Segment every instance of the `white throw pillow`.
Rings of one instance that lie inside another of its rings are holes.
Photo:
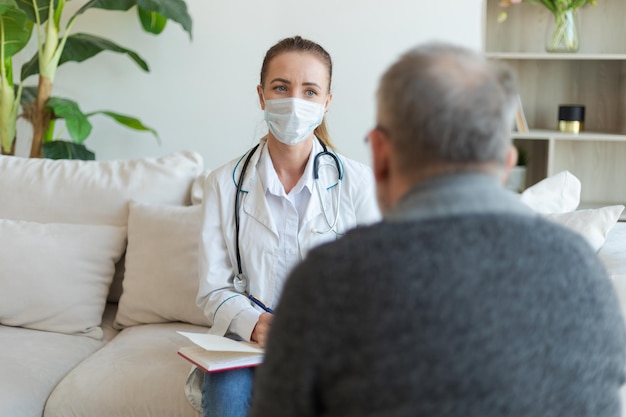
[[[128,203],[132,199],[148,203],[180,205],[190,204],[192,182],[203,172],[203,159],[197,152],[179,151],[160,157],[119,160],[85,161],[75,160],[55,160],[43,158],[25,158],[0,155],[0,218],[51,223],[101,224],[105,225],[126,226],[128,215]],[[109,301],[118,302],[121,292],[124,263],[123,258],[117,265],[116,276],[109,295]]]
[[[54,160],[42,158],[27,158],[0,156],[0,218],[52,223],[102,224],[120,226],[127,226],[128,204],[131,199],[148,203],[180,205],[189,204],[192,183],[202,171],[202,158],[198,153],[182,151],[157,158],[143,158],[131,160],[91,161],[67,160]]]
[[[624,205],[617,205],[594,209],[576,210],[579,204],[581,191],[581,184],[577,177],[567,171],[563,171],[541,181],[525,190],[521,195],[520,200],[539,213],[552,220],[581,234],[590,244],[595,251],[599,250],[603,245],[610,230],[618,221],[621,214],[624,209]]]
[[[578,206],[580,201],[581,185],[580,180],[568,171],[563,171],[546,178],[523,191],[521,195],[521,201],[528,205],[534,210],[543,214],[563,213],[574,211]]]
[[[191,190],[191,203],[194,205],[198,204],[202,204],[203,200],[204,184],[207,178],[211,171],[210,169],[206,169],[206,170],[202,172],[199,176],[194,179]]]
[[[609,232],[618,221],[621,214],[624,209],[624,205],[615,205],[594,209],[587,209],[574,211],[567,213],[548,214],[546,217],[581,234],[589,243],[596,252],[603,246]]]
[[[131,202],[129,210],[128,231],[128,243],[126,255],[126,269],[124,281],[115,322],[117,329],[135,325],[178,321],[208,326],[208,321],[203,312],[195,303],[199,285],[198,280],[197,258],[200,230],[202,223],[202,206],[168,206]]]
[[[103,334],[100,326],[108,292],[115,270],[115,262],[120,258],[125,246],[126,228],[117,226],[63,224],[57,223],[40,223],[0,219],[0,324],[68,334],[80,334],[100,339]]]

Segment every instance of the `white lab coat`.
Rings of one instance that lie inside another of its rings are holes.
[[[235,215],[234,211],[236,187],[247,154],[211,172],[205,183],[203,207],[204,217],[199,254],[199,267],[200,281],[197,303],[204,311],[212,327],[211,332],[222,335],[226,333],[233,318],[239,314],[238,322],[245,323],[245,330],[238,335],[248,340],[262,310],[233,289],[233,278],[237,271],[235,236]],[[257,174],[257,165],[262,154],[267,151],[266,140],[262,139],[247,168],[242,189],[248,192],[241,194],[240,207],[240,249],[242,269],[248,280],[249,291],[271,307],[275,307],[278,302],[276,291],[276,264],[279,244],[277,231],[265,197],[265,190]],[[371,169],[363,164],[339,155],[344,172],[341,190],[340,211],[335,229],[341,233],[357,225],[369,224],[378,220],[380,215],[375,196],[375,187]],[[330,222],[334,220],[337,205],[338,187],[325,188],[337,183],[337,171],[324,166],[319,171],[319,183],[322,197],[321,202],[314,188],[304,216],[298,238],[301,259],[313,247],[337,238],[337,234],[330,232],[324,234],[314,233],[312,229],[325,231],[329,228],[322,212],[323,205]],[[323,149],[318,141],[314,140],[313,156]],[[323,156],[319,166],[333,162],[331,157]]]

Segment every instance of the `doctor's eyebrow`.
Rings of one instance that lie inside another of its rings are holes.
[[[291,83],[290,81],[282,78],[275,78],[269,83],[272,84],[278,82],[290,85]],[[307,86],[314,86],[321,89],[320,85],[314,82],[305,82],[301,84]]]

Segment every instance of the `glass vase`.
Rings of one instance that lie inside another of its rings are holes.
[[[577,9],[568,9],[570,10],[556,12],[553,16],[555,18],[549,20],[546,39],[546,52],[577,52],[579,48],[578,21],[578,16]]]

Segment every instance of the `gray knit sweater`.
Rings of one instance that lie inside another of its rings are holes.
[[[582,238],[529,212],[513,197],[485,176],[470,178],[452,176],[414,189],[382,223],[353,231],[340,240],[314,250],[289,278],[272,327],[265,362],[257,371],[250,417],[312,416],[379,417],[407,416],[608,417],[620,415],[618,391],[624,380],[626,335],[614,290],[595,254]]]

